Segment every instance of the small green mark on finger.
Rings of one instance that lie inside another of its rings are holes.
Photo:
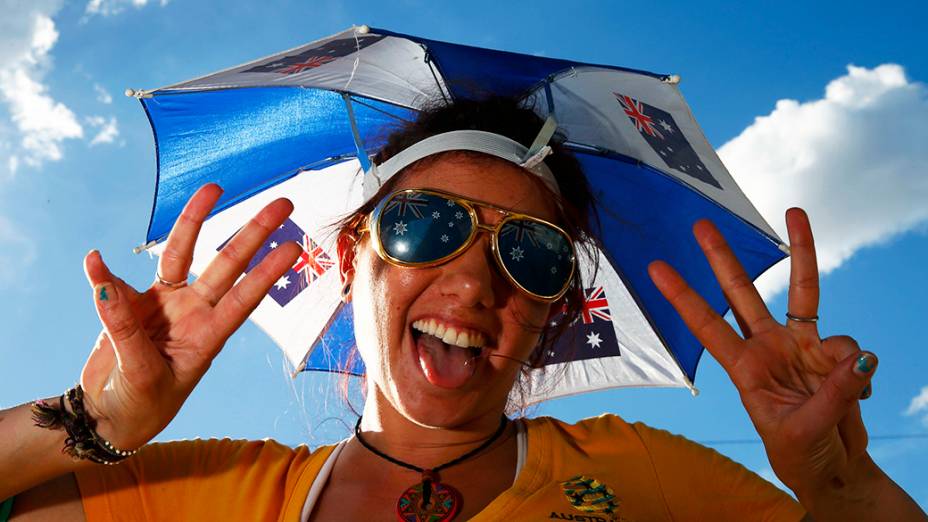
[[[107,301],[109,300],[109,296],[107,292],[107,288],[105,286],[101,286],[99,291],[99,295],[98,297],[100,301]]]

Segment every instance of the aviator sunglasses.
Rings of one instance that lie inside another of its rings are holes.
[[[358,232],[370,231],[375,250],[382,259],[398,267],[433,267],[449,261],[464,252],[475,240],[480,229],[492,234],[491,248],[497,264],[512,284],[533,298],[545,301],[558,300],[569,288],[576,266],[573,242],[565,231],[553,223],[531,216],[514,212],[486,203],[467,199],[454,194],[432,189],[404,189],[393,192],[380,201],[371,214],[367,226]],[[480,223],[476,207],[488,209],[501,215],[501,220],[494,225]]]

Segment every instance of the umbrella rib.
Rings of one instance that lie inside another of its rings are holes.
[[[354,95],[350,95],[351,101],[358,104],[397,120],[406,123],[411,123],[412,120],[408,120],[400,116],[393,114],[371,104],[364,101],[364,98],[360,98]],[[389,103],[388,101],[383,103]]]
[[[427,47],[423,46],[425,47],[425,55],[424,60],[426,64],[427,64],[438,89],[445,103],[448,104],[449,100],[445,93],[441,83],[438,78],[430,53]],[[450,91],[448,94],[450,95]]]

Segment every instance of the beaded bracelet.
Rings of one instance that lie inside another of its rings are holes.
[[[65,441],[63,452],[75,458],[90,460],[96,463],[110,465],[115,464],[135,454],[139,450],[122,450],[115,447],[95,431],[96,422],[85,410],[82,387],[78,384],[59,397],[58,406],[42,401],[36,401],[32,408],[33,420],[38,427],[49,429],[59,429],[64,428],[68,435]],[[64,404],[66,397],[71,408],[71,412],[67,411]]]

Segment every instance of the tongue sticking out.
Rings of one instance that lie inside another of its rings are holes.
[[[446,388],[456,388],[464,384],[474,372],[476,365],[471,362],[473,356],[470,350],[444,343],[437,337],[422,333],[417,340],[417,347],[420,366],[429,382],[434,385]]]

